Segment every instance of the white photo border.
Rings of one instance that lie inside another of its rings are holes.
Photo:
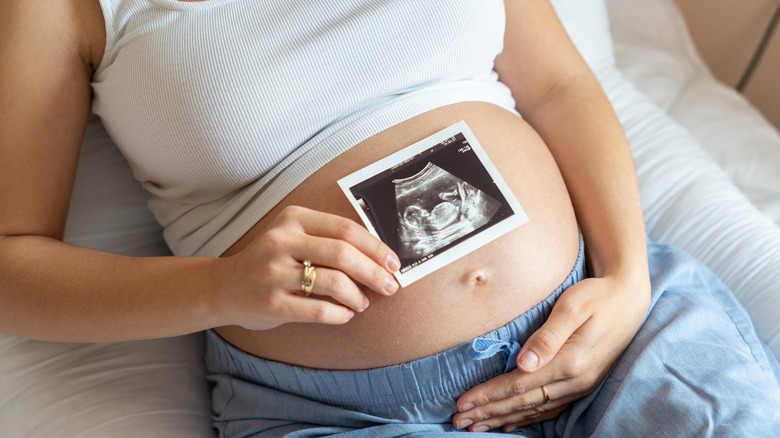
[[[379,234],[351,191],[351,188],[391,168],[398,166],[413,157],[459,134],[463,135],[514,213],[512,215],[443,251],[435,256],[403,273],[399,271],[394,274],[401,287],[405,287],[434,271],[439,269],[470,253],[525,223],[529,220],[525,212],[505,181],[465,121],[460,121],[417,142],[346,176],[338,180],[338,184],[369,231],[375,236],[380,238]]]

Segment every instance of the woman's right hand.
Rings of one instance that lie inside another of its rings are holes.
[[[391,296],[399,287],[392,274],[400,268],[399,259],[388,246],[369,233],[367,229],[350,219],[297,206],[291,206],[283,209],[266,230],[241,251],[219,261],[227,268],[225,286],[217,296],[221,320],[227,325],[238,325],[251,330],[265,330],[290,322],[310,322],[326,324],[343,324],[368,307],[369,300],[363,291],[362,285],[382,295]],[[317,270],[311,296],[307,297],[302,291],[304,260],[310,260]]]

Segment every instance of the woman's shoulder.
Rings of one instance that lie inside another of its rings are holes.
[[[91,76],[102,55],[99,37],[103,29],[94,27],[94,15],[102,15],[97,0],[4,0],[0,9],[0,117],[0,185],[0,235],[30,235],[62,238],[79,150],[91,105]]]
[[[95,69],[99,65],[105,45],[105,25],[99,0],[59,0],[54,2],[46,0],[5,0],[0,11],[0,40],[5,44],[14,45],[15,50],[28,50],[39,56],[62,55],[76,57],[88,68]]]

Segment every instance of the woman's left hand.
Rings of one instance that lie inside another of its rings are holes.
[[[596,389],[632,339],[644,319],[649,306],[650,292],[649,279],[629,280],[613,277],[585,279],[567,289],[557,301],[548,320],[524,343],[517,360],[518,368],[474,387],[461,396],[457,403],[459,411],[453,418],[453,423],[457,429],[466,428],[470,431],[483,431],[500,427],[507,432],[529,424],[554,418],[575,401],[589,394]]]

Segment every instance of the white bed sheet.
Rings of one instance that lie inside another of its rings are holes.
[[[714,266],[738,293],[776,353],[780,352],[780,337],[775,319],[779,307],[778,274],[765,276],[766,267],[780,267],[780,236],[775,223],[780,223],[777,136],[745,102],[709,78],[691,47],[671,0],[609,0],[618,64],[655,102],[650,101],[615,69],[603,0],[555,0],[555,4],[582,51],[598,73],[622,119],[637,160],[649,230],[653,238],[679,244]],[[198,334],[163,340],[98,345],[56,344],[0,336],[0,435],[34,437],[66,436],[95,437],[101,436],[210,437],[210,402],[201,359],[203,340]],[[70,242],[131,255],[167,255],[158,227],[142,204],[145,197],[96,120],[90,121],[67,231]],[[659,107],[668,111],[693,134],[671,122]],[[753,203],[738,193],[737,186],[746,192]]]

